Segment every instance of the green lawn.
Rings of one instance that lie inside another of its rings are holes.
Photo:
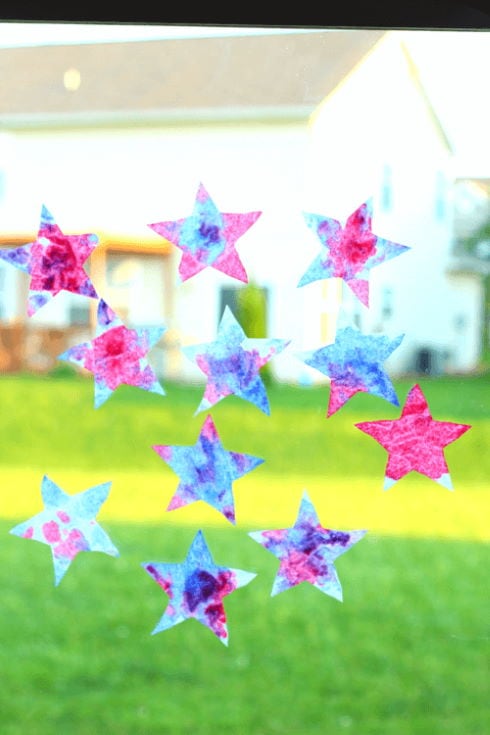
[[[201,502],[173,512],[164,512],[179,480],[150,447],[154,444],[194,444],[206,414],[194,416],[203,388],[166,385],[166,397],[122,387],[101,408],[94,410],[92,379],[0,377],[0,464],[3,482],[0,504],[0,569],[2,594],[0,718],[2,735],[26,734],[115,735],[338,735],[486,735],[490,730],[488,711],[488,548],[490,396],[488,375],[471,378],[418,379],[436,419],[470,423],[473,428],[445,451],[455,489],[452,493],[420,475],[407,476],[388,492],[381,491],[387,453],[374,441],[354,428],[355,421],[397,417],[401,409],[373,396],[357,395],[327,421],[328,388],[270,387],[271,416],[232,396],[211,410],[225,448],[264,457],[264,464],[234,484],[237,513],[236,528]],[[201,528],[217,563],[258,573],[253,582],[224,599],[231,641],[226,649],[210,631],[192,619],[153,637],[150,633],[165,609],[167,598],[140,566],[143,561],[182,561],[197,529]],[[343,604],[304,583],[273,598],[269,596],[278,561],[246,535],[248,530],[293,524],[303,489],[307,488],[324,525],[336,528],[367,528],[367,536],[336,562],[344,594]],[[41,510],[40,483],[45,473],[70,493],[112,480],[110,495],[98,518],[121,552],[119,559],[96,553],[78,555],[59,587],[55,588],[49,547],[10,535],[9,528]],[[415,380],[395,384],[401,404]]]

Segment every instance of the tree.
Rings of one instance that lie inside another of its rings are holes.
[[[247,285],[237,290],[237,318],[248,338],[267,338],[267,293],[266,289],[257,285],[249,282]],[[266,384],[270,384],[272,380],[272,374],[268,363],[261,370],[261,376]]]
[[[484,222],[477,227],[473,232],[461,241],[461,246],[463,250],[482,263],[484,272],[483,277],[484,296],[483,313],[483,330],[482,334],[483,354],[483,362],[486,364],[490,362],[490,214]]]

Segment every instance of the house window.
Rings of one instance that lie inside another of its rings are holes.
[[[69,309],[69,320],[71,325],[78,326],[86,326],[90,324],[90,307],[88,303],[81,304],[71,305]]]
[[[447,183],[444,174],[439,170],[436,175],[435,188],[435,215],[438,220],[442,220],[446,217],[447,199]]]
[[[238,293],[239,289],[235,287],[222,287],[220,290],[219,311],[218,316],[218,324],[220,320],[227,305],[230,308],[236,318],[238,318],[237,314],[238,312]]]
[[[393,206],[393,194],[392,171],[391,165],[385,164],[383,168],[381,188],[380,206],[382,211],[387,212],[391,211]]]
[[[110,288],[125,289],[133,285],[140,275],[141,269],[141,264],[137,257],[130,255],[111,252],[108,256],[107,261],[107,284]]]
[[[461,313],[460,313],[455,316],[454,321],[454,327],[457,332],[463,332],[466,330],[467,326],[467,318],[465,314]]]
[[[390,319],[393,314],[393,289],[385,286],[382,290],[381,295],[381,315],[384,320]]]
[[[220,291],[220,296],[218,324],[227,305],[233,313],[233,314],[242,327],[248,337],[257,338],[263,338],[267,336],[268,311],[269,297],[269,290],[265,287],[249,284],[247,286],[239,287],[222,287]]]

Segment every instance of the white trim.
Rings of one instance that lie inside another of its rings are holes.
[[[134,126],[191,124],[202,123],[237,123],[256,122],[267,124],[298,122],[307,123],[310,116],[315,109],[315,105],[300,105],[302,106],[266,107],[261,106],[244,108],[234,107],[220,109],[212,108],[153,110],[94,111],[71,113],[25,113],[0,115],[0,129],[8,130],[50,128],[56,128]]]

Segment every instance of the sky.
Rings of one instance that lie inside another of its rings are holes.
[[[201,26],[182,26],[139,24],[117,24],[41,23],[27,22],[19,23],[12,22],[8,23],[0,23],[0,47],[6,47],[76,43],[111,42],[123,41],[154,40],[169,38],[182,38],[210,36],[243,35],[262,33],[275,33],[294,32],[294,29],[264,28]]]
[[[460,175],[490,177],[490,147],[488,143],[490,127],[490,98],[488,94],[488,79],[490,71],[490,31],[415,30],[402,32],[407,39],[412,55],[418,66],[426,90],[454,148]],[[111,24],[53,23],[38,22],[0,23],[0,47],[149,40],[168,38],[263,33],[281,33],[296,32],[291,28],[258,28],[236,27]]]

